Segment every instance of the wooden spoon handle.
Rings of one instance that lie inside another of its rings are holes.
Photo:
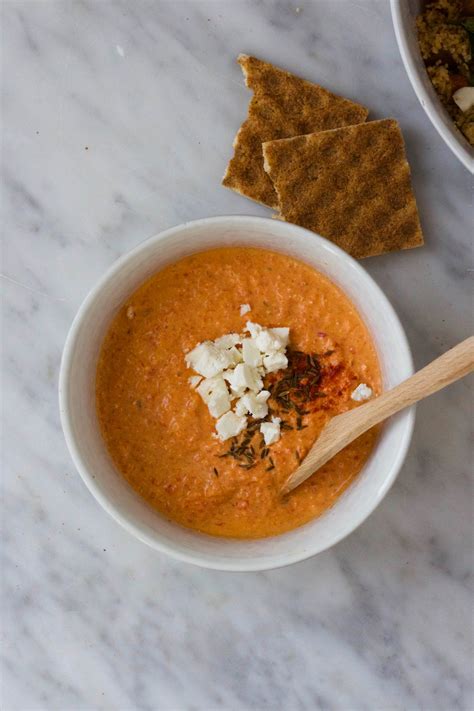
[[[474,337],[473,335],[444,354],[397,386],[365,404],[333,418],[323,429],[320,436],[309,452],[301,465],[289,478],[282,492],[287,493],[296,487],[347,445],[372,427],[405,408],[410,406],[443,388],[474,370]]]

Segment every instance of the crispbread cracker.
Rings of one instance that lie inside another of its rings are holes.
[[[366,108],[347,99],[334,95],[319,85],[313,84],[256,58],[241,54],[238,59],[245,77],[246,84],[254,93],[249,105],[248,117],[239,130],[234,141],[234,157],[230,160],[222,184],[256,201],[272,207],[279,206],[272,183],[263,169],[262,142],[363,122],[369,113]]]
[[[271,178],[278,194],[280,218],[307,228],[329,239],[353,256],[359,258],[423,245],[423,238],[415,198],[411,189],[410,169],[406,159],[403,139],[398,123],[391,118],[263,144],[265,169]]]

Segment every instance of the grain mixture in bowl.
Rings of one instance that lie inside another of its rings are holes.
[[[474,65],[473,58],[474,36],[474,0],[431,0],[425,4],[424,12],[417,18],[417,26],[420,51],[432,83],[441,101],[457,126],[462,132],[470,144],[474,146],[474,105],[472,98],[466,102],[459,99],[460,95],[466,95],[465,87],[472,87],[471,91],[466,92],[468,96],[474,93]]]

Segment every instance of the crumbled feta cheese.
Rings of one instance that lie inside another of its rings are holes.
[[[281,344],[281,348],[285,348],[288,344],[289,340],[289,327],[277,327],[270,329],[273,335],[278,338]]]
[[[470,86],[465,86],[467,87],[462,87],[456,91],[454,93],[452,97],[454,101],[462,112],[465,113],[471,110],[474,105],[474,87]]]
[[[210,413],[212,417],[217,418],[230,410],[231,400],[226,383],[221,374],[211,378],[203,380],[196,390],[207,405]]]
[[[228,393],[228,389],[222,374],[221,374],[203,380],[196,389],[198,393],[206,404],[207,404],[212,394],[217,394]]]
[[[221,404],[219,407],[223,407],[227,404],[226,408],[222,410],[221,415],[225,412],[230,409],[230,395],[225,381],[221,373],[211,378],[205,378],[198,386],[196,390],[207,405],[211,408],[211,403],[215,403],[218,399]]]
[[[255,339],[255,342],[261,353],[266,354],[272,353],[278,351],[281,346],[280,341],[272,335],[270,329],[262,329]]]
[[[242,399],[246,396],[243,396],[239,399],[238,399],[236,404],[235,405],[234,410],[237,415],[240,416],[248,414],[249,410],[245,403],[244,399]]]
[[[272,444],[276,442],[280,439],[280,425],[281,419],[277,417],[272,417],[272,422],[265,422],[260,425],[260,431],[263,435],[265,443],[267,446]]]
[[[245,337],[233,333],[199,344],[185,356],[186,364],[200,375],[189,377],[189,383],[198,393],[208,407],[210,413],[216,420],[217,437],[222,440],[237,436],[247,425],[247,413],[257,420],[268,416],[268,399],[271,393],[263,388],[263,375],[288,367],[288,361],[285,352],[289,337],[289,328],[267,329],[258,324],[247,321],[246,328],[251,337]],[[280,418],[272,418],[272,422],[264,422],[260,428],[267,445],[279,440],[280,435]],[[241,304],[242,315],[251,310],[250,304]],[[232,405],[233,399],[238,399],[233,410]]]
[[[236,389],[232,387],[230,387],[231,395],[232,399],[239,398],[244,395],[247,389],[245,386],[241,386]]]
[[[235,333],[231,333],[220,337],[214,340],[214,345],[219,349],[228,349],[240,343],[241,341],[241,336]]]
[[[226,350],[217,348],[213,342],[205,341],[197,346],[185,356],[187,366],[191,368],[201,375],[207,378],[214,376],[226,369],[233,361],[232,355]]]
[[[238,416],[233,411],[229,411],[217,420],[216,425],[217,436],[222,442],[241,433],[245,429],[247,422],[247,418],[244,416]]]
[[[355,401],[364,401],[369,399],[372,397],[373,393],[372,389],[363,383],[357,386],[351,395],[351,399]]]
[[[236,404],[235,405],[234,410],[237,415],[240,416],[247,414],[249,411],[246,405],[244,400],[244,396],[242,396],[242,397],[238,399]]]
[[[259,334],[261,332],[262,328],[259,324],[254,323],[250,321],[246,321],[246,330],[250,333],[252,338],[256,338]]]
[[[242,350],[240,350],[234,346],[226,351],[229,355],[229,357],[231,360],[230,366],[243,362],[243,357]]]
[[[243,361],[247,364],[252,367],[256,367],[262,365],[262,356],[255,342],[252,338],[247,338],[242,340],[242,351]]]
[[[228,396],[221,394],[215,395],[213,394],[210,399],[208,403],[208,409],[211,416],[216,419],[220,417],[227,412],[230,411],[230,399]]]
[[[256,419],[261,419],[267,416],[268,412],[268,408],[267,401],[270,396],[270,391],[263,390],[256,394],[251,392],[242,396],[235,406],[235,411],[237,415],[251,414]]]
[[[245,363],[241,363],[236,366],[234,370],[228,370],[224,372],[224,377],[229,383],[233,391],[238,392],[243,388],[259,392],[263,386],[263,382],[256,368],[253,368]]]
[[[265,355],[263,358],[263,364],[267,373],[275,372],[281,369],[287,368],[288,364],[288,360],[285,354],[281,352],[276,352],[276,353]]]
[[[197,387],[201,381],[203,377],[199,376],[192,376],[188,378],[188,382],[189,384],[193,389]]]
[[[289,339],[289,328],[276,328],[270,329],[264,328],[257,324],[247,321],[246,328],[250,333],[261,353],[270,354],[285,349]]]
[[[240,307],[240,315],[242,316],[251,311],[251,308],[249,304],[242,304]]]

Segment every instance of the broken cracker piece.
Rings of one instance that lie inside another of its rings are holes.
[[[263,167],[262,142],[300,135],[365,121],[369,112],[366,108],[347,99],[335,95],[319,85],[313,84],[259,59],[242,54],[237,58],[245,77],[246,84],[254,93],[249,105],[248,116],[240,128],[234,140],[234,157],[230,160],[222,184],[260,203],[276,208],[279,204],[271,181],[266,174]]]
[[[386,252],[422,246],[423,238],[415,198],[411,188],[410,169],[406,159],[403,139],[397,120],[386,119],[278,141],[266,142],[263,147],[266,171],[271,178],[278,194],[280,219],[303,226],[327,238],[356,258],[378,255]]]

